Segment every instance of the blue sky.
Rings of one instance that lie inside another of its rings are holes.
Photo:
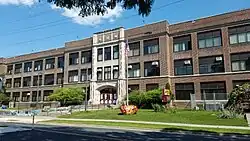
[[[1,16],[0,25],[0,57],[9,57],[44,50],[60,47],[63,47],[65,42],[80,39],[91,36],[96,32],[108,29],[122,26],[126,28],[131,28],[137,26],[162,20],[168,20],[171,24],[180,22],[223,13],[248,8],[250,8],[250,0],[155,0],[152,13],[147,17],[143,18],[137,15],[137,10],[132,10],[126,11],[118,7],[104,16],[94,16],[83,19],[76,16],[78,9],[70,10],[64,9],[60,9],[52,5],[45,3],[36,3],[37,0],[0,0],[0,18]],[[168,4],[169,5],[159,9],[161,7]],[[175,4],[169,4],[177,1]]]

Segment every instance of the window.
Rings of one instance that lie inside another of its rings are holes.
[[[12,86],[12,79],[6,79],[6,86],[7,88],[11,88]]]
[[[21,73],[22,71],[22,64],[15,64],[15,74]]]
[[[111,47],[106,47],[104,50],[104,60],[111,60]]]
[[[113,66],[113,79],[118,79],[119,75],[119,66]]]
[[[145,62],[144,65],[144,75],[145,77],[150,76],[160,76],[160,68],[159,61],[153,61],[151,62]]]
[[[21,78],[14,78],[14,87],[21,87]]]
[[[188,59],[184,60],[175,60],[174,63],[174,69],[175,75],[192,75],[193,73],[192,59]]]
[[[128,55],[129,57],[134,56],[139,56],[140,54],[140,42],[136,42],[134,43],[129,43],[129,50]]]
[[[78,74],[78,70],[73,70],[75,71],[69,71],[69,83],[79,82],[77,81],[79,81]]]
[[[132,85],[128,85],[128,87],[129,93],[133,91],[138,91],[139,89],[139,84],[136,84]]]
[[[249,43],[250,41],[250,25],[244,25],[242,26],[241,26],[229,28],[228,33],[229,31],[229,42],[230,44],[234,44]]]
[[[225,82],[202,82],[201,84],[200,82],[201,92],[201,98],[203,101],[205,97],[206,100],[214,100],[214,93],[215,95],[215,100],[225,100],[227,99],[226,88]]]
[[[239,53],[237,54],[232,54],[231,57],[232,71],[245,71],[250,70],[250,53]]]
[[[150,40],[145,40],[144,43],[144,54],[149,54],[158,53],[159,51],[159,39],[154,39]]]
[[[198,44],[199,48],[215,47],[217,47],[222,46],[221,35],[221,31],[219,30],[215,30],[217,31],[211,31],[202,33],[198,33]]]
[[[81,56],[82,54],[82,64],[89,63],[93,62],[92,61],[92,51],[91,50],[87,51],[82,52]]]
[[[31,86],[31,77],[24,77],[23,80],[23,87],[27,87]]]
[[[31,72],[32,70],[32,62],[28,62],[24,63],[24,72]]]
[[[40,61],[35,61],[34,64],[34,71],[41,71],[43,68],[43,60],[38,60]]]
[[[158,89],[159,88],[159,84],[146,84],[146,91],[155,90],[153,89]]]
[[[82,82],[87,81],[87,76],[88,78],[87,73],[87,69],[82,69],[81,72],[81,80]]]
[[[194,83],[176,83],[175,86],[175,92],[176,100],[190,100],[190,94],[194,94]]]
[[[47,74],[49,75],[45,75],[45,79],[44,84],[47,85],[54,85],[54,74]]]
[[[65,74],[61,73],[57,73],[57,84],[63,84],[63,75]]]
[[[7,74],[12,74],[13,69],[13,65],[8,65],[7,68]]]
[[[174,52],[178,52],[183,51],[191,50],[191,36],[189,35],[185,35],[187,36],[175,37],[173,38],[174,48]]]
[[[53,58],[51,59],[46,59],[46,64],[45,68],[46,70],[53,69],[54,69],[55,65],[55,59]]]
[[[233,80],[233,85],[234,89],[236,86],[240,86],[247,83],[250,84],[250,80]]]
[[[88,70],[88,80],[91,80],[92,78],[92,69],[90,67]]]
[[[69,65],[75,65],[79,64],[79,53],[78,52],[76,53],[70,53],[69,56]]]
[[[134,64],[129,64],[128,67],[128,76],[129,78],[140,77],[140,63],[136,63]]]
[[[102,80],[102,68],[100,67],[98,68],[97,69],[97,80]]]
[[[199,58],[199,73],[201,74],[216,73],[223,72],[225,71],[224,66],[223,56],[214,56],[210,57],[207,57]]]
[[[98,59],[97,57],[98,61],[102,61],[103,59],[103,48],[99,48],[97,52],[98,54]]]
[[[64,56],[60,57],[58,57],[58,68],[64,68]]]
[[[113,47],[113,59],[118,59],[119,57],[119,45],[117,45]]]
[[[110,80],[111,78],[111,67],[104,67],[104,79],[106,80]]]
[[[39,82],[38,81],[38,76],[33,76],[33,86],[37,86],[38,84],[38,82],[40,87],[42,84],[42,77],[43,76],[39,75]]]

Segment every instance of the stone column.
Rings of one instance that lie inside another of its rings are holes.
[[[54,85],[57,85],[57,72],[55,72],[54,75]]]
[[[20,95],[19,100],[20,98],[19,102],[22,102],[22,91],[20,91]]]
[[[229,40],[228,33],[228,29],[227,27],[223,27],[221,30],[222,34],[221,32],[222,36],[223,54],[224,59],[222,60],[224,60],[224,64],[225,72],[231,72],[231,63],[230,50],[229,43],[228,38]]]
[[[41,92],[41,97],[40,95],[41,99],[40,101],[43,102],[44,97],[43,99],[44,95],[44,90],[39,91]],[[39,94],[39,93],[38,92],[38,94]]]
[[[121,102],[126,96],[127,91],[126,76],[126,63],[125,48],[126,46],[124,34],[124,29],[121,29],[120,36],[122,42],[119,43],[119,64],[118,62],[119,66],[119,74],[117,88],[118,100],[118,104],[121,104]]]
[[[32,91],[28,92],[30,93],[29,102],[32,102],[32,96],[33,98],[32,94],[33,95]]]
[[[55,57],[55,64],[54,65],[56,70],[58,67],[58,57]]]
[[[100,100],[98,96],[98,93],[95,91],[97,91],[96,89],[97,73],[97,47],[95,46],[97,43],[97,35],[93,35],[93,41],[92,56],[92,70],[91,68],[92,74],[92,79],[90,81],[90,99],[91,99],[93,104],[100,104]]]
[[[69,53],[65,53],[64,60],[64,84],[68,84],[68,73],[69,59]]]
[[[13,92],[10,92],[10,99],[13,100]]]

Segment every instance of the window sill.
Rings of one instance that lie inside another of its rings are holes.
[[[172,52],[177,54],[180,53],[184,53],[192,51],[193,50],[184,50],[182,51],[174,51]]]
[[[159,52],[154,52],[156,53],[151,53],[145,54],[146,53],[142,54],[145,56],[150,55],[159,54]]]
[[[208,47],[200,48],[198,47],[199,50],[207,49],[216,48],[222,48],[222,46],[211,46],[213,47]]]
[[[230,44],[229,42],[229,47],[238,47],[250,45],[250,42],[245,42],[243,43]]]

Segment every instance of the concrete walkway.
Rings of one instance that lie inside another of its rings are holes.
[[[104,122],[108,122],[125,123],[129,123],[146,124],[159,125],[174,126],[191,127],[211,128],[229,129],[235,129],[246,130],[250,130],[250,127],[236,126],[230,126],[212,125],[206,125],[194,124],[176,123],[157,122],[139,121],[120,120],[113,120],[95,119],[78,119],[60,118],[50,117],[40,116],[36,116],[35,119],[35,123],[37,123],[41,124],[41,122],[46,121],[55,120],[72,121],[89,121]],[[0,122],[4,122],[9,123],[13,122],[14,123],[32,123],[32,117],[0,117]]]

